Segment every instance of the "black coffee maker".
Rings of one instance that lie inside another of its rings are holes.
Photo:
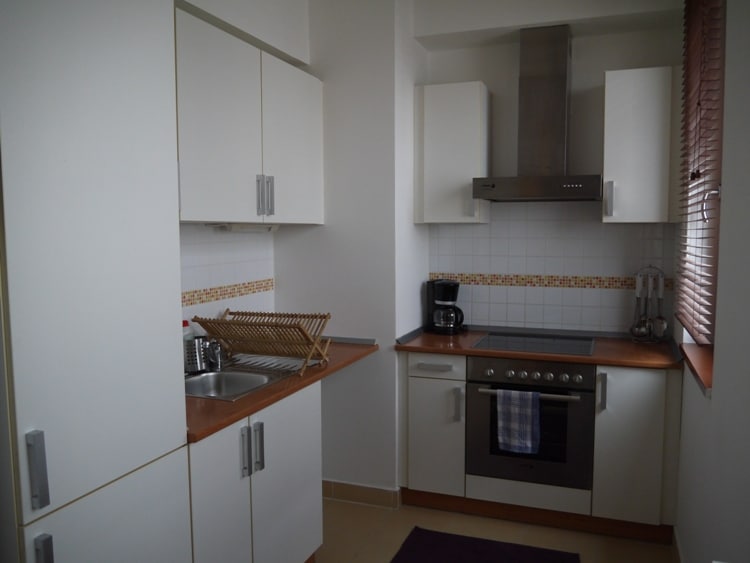
[[[425,302],[425,331],[441,334],[456,334],[464,330],[464,315],[462,310],[456,305],[460,282],[445,279],[426,281]]]

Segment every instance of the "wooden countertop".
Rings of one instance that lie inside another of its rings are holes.
[[[292,375],[254,391],[234,402],[193,397],[186,397],[187,425],[187,443],[194,443],[245,417],[250,415],[306,387],[375,352],[380,348],[377,344],[347,344],[333,342],[329,348],[329,363],[323,367],[308,367],[303,376]]]
[[[542,360],[628,367],[637,367],[659,369],[680,368],[681,358],[679,351],[673,342],[647,343],[640,343],[624,337],[608,337],[598,336],[594,337],[593,353],[588,356],[536,353],[474,349],[473,346],[482,338],[487,335],[487,331],[470,330],[458,335],[440,335],[423,332],[404,344],[396,344],[395,349],[399,351],[525,359],[530,358]]]

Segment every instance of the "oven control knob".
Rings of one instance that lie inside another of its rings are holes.
[[[553,373],[551,372],[546,372],[544,375],[544,380],[549,382],[554,381],[555,377]]]
[[[583,377],[581,374],[577,374],[573,376],[573,382],[577,384],[579,384],[583,383]]]
[[[495,373],[493,368],[487,368],[484,373],[485,376],[488,377],[493,377]]]
[[[541,375],[540,372],[536,371],[533,371],[531,375],[531,379],[535,381],[539,381],[541,379]]]
[[[515,371],[511,369],[508,369],[505,373],[506,378],[514,378],[515,376]]]
[[[568,383],[568,382],[570,379],[569,375],[566,373],[562,373],[559,377],[560,382],[564,383]]]
[[[528,377],[528,373],[526,370],[522,370],[518,373],[518,377],[523,380],[526,380]]]

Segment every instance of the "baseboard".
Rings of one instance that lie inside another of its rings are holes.
[[[401,490],[390,490],[325,480],[323,482],[323,497],[325,498],[365,504],[394,509],[398,509],[401,504]]]
[[[407,488],[401,488],[401,500],[403,504],[521,522],[558,528],[619,537],[670,545],[673,540],[673,527],[666,525],[652,525],[621,521],[543,509],[532,508],[493,502],[411,490]]]

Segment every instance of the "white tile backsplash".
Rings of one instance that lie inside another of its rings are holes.
[[[180,227],[181,269],[182,291],[208,289],[274,278],[274,254],[273,235],[269,233],[235,232],[222,231],[202,224],[190,224],[182,223]],[[272,290],[240,297],[183,308],[183,317],[189,318],[196,314],[206,316],[214,316],[225,309],[273,311],[274,305],[274,294]]]
[[[677,226],[670,224],[602,224],[600,203],[499,203],[492,203],[489,225],[435,225],[430,227],[430,270],[434,272],[468,274],[571,276],[623,278],[633,276],[638,269],[650,265],[661,268],[668,278],[673,278]],[[633,320],[634,291],[621,289],[566,287],[534,287],[461,285],[458,303],[466,313],[466,323],[626,332]],[[664,315],[671,315],[672,295],[667,292]]]

